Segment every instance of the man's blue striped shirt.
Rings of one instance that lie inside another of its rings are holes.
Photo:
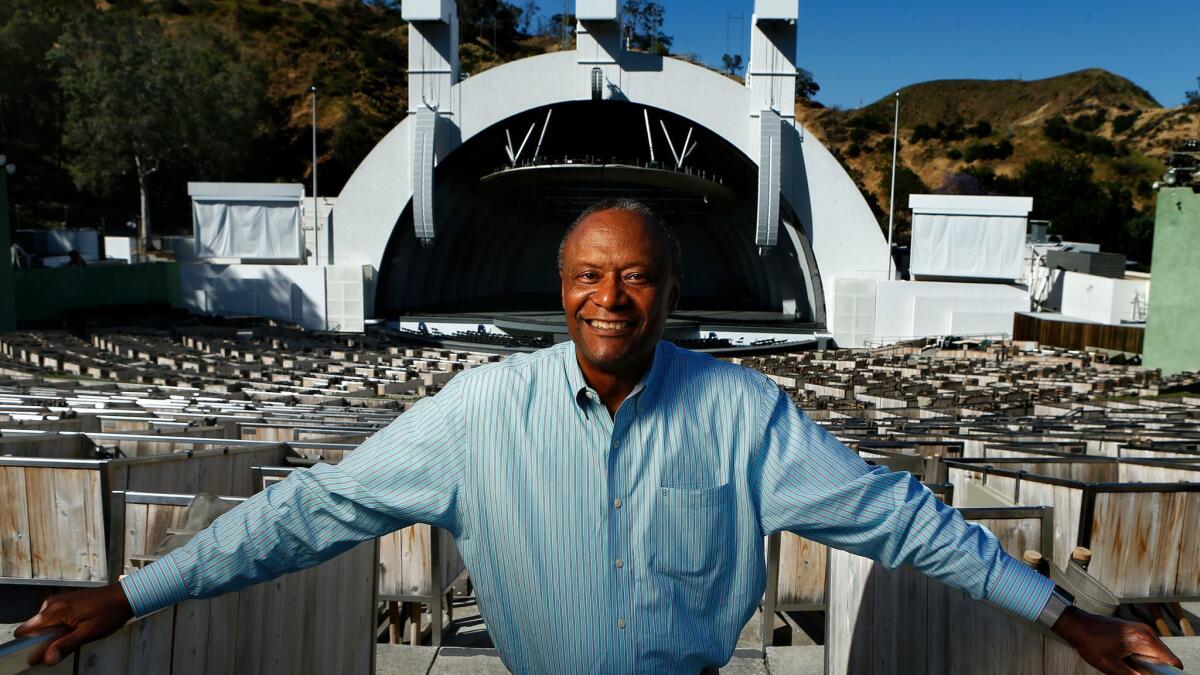
[[[760,373],[659,342],[651,370],[611,417],[580,371],[572,342],[460,373],[438,395],[423,400],[339,463],[297,472],[224,515],[185,546],[123,580],[123,587],[138,616],[190,597],[210,597],[320,562],[362,541],[417,522],[451,531],[471,574],[483,617],[506,666],[518,673],[697,671],[728,662],[741,629],[754,612],[764,592],[764,535],[785,530],[881,561],[890,568],[904,563],[1029,619],[1035,619],[1052,591],[1053,583],[1005,554],[989,531],[965,521],[910,476],[870,466],[798,410],[787,395]]]

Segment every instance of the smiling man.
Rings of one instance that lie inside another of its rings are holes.
[[[633,200],[614,200],[593,205],[578,218],[564,236],[559,251],[559,272],[567,327],[585,380],[595,389],[612,415],[648,370],[663,332],[667,316],[678,304],[681,261],[678,244],[653,211]]]
[[[452,532],[474,581],[483,617],[504,663],[516,673],[696,673],[725,665],[764,591],[763,536],[783,529],[893,565],[906,564],[1020,615],[1052,627],[1094,665],[1108,673],[1133,673],[1122,659],[1132,654],[1180,665],[1146,626],[1084,614],[1053,594],[1053,583],[1004,554],[993,536],[939,501],[909,475],[871,467],[796,409],[790,398],[762,374],[660,342],[666,318],[679,301],[680,249],[655,212],[636,202],[616,199],[592,206],[566,231],[559,253],[562,299],[571,342],[461,373],[436,396],[425,399],[338,464],[299,471],[225,515],[183,547],[110,587],[53,597],[19,632],[63,624],[73,630],[49,647],[48,663],[81,644],[112,632],[129,618],[192,597],[212,596],[318,563],[357,543],[420,521]]]

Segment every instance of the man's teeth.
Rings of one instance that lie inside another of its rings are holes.
[[[590,320],[589,323],[595,328],[602,330],[623,330],[629,328],[632,324],[631,322],[623,321],[612,321]]]

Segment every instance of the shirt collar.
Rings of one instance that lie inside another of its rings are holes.
[[[670,359],[670,349],[665,341],[660,340],[656,345],[651,367],[642,377],[627,398],[633,398],[638,395],[644,398],[656,392],[662,380]],[[583,404],[585,395],[597,396],[597,392],[588,385],[577,360],[576,349],[573,341],[567,341],[568,347],[563,351],[567,360],[566,369],[569,386],[571,394],[577,403]]]

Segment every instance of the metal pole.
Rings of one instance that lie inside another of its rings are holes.
[[[887,280],[893,280],[893,258],[892,251],[893,235],[895,187],[896,177],[898,142],[898,122],[899,116],[900,94],[896,91],[895,98],[895,111],[893,141],[892,172],[891,177],[891,190],[889,200],[889,211],[887,245]]]
[[[5,156],[0,154],[0,331],[15,330],[17,318],[16,314],[15,273],[13,269],[11,232],[9,218],[8,177],[14,167],[8,164]]]
[[[565,50],[567,45],[567,24],[568,0],[564,0],[562,10],[560,23],[561,43],[560,49]]]
[[[543,125],[543,128],[541,132],[534,152],[533,159],[536,162],[543,144],[543,141],[552,115],[553,109],[549,109]]]
[[[314,85],[309,88],[312,93],[312,187],[314,234],[314,254],[317,264],[320,264],[320,242],[318,208],[317,155],[317,89]]]
[[[650,124],[648,118],[648,110],[644,109],[644,117],[647,136],[650,156],[650,162],[653,163],[656,161]]]

